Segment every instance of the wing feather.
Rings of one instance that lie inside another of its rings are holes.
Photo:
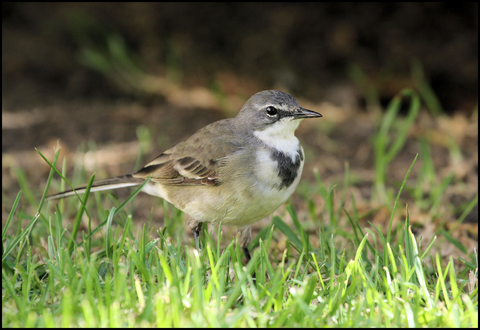
[[[204,185],[213,186],[221,184],[221,179],[219,176],[219,169],[225,165],[225,160],[228,159],[228,155],[232,154],[239,149],[239,145],[234,138],[234,129],[229,118],[212,124],[205,127],[194,134],[187,140],[172,147],[154,159],[143,168],[133,174],[133,177],[144,179],[151,175],[153,182],[170,185]],[[226,139],[225,136],[231,136],[231,139]]]

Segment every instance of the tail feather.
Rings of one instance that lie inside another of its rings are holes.
[[[135,178],[130,174],[127,175],[119,176],[97,181],[94,182],[91,187],[90,192],[94,192],[106,190],[116,189],[133,186],[137,186],[142,184],[145,180],[143,179]],[[58,199],[75,195],[75,191],[78,194],[83,194],[86,190],[86,185],[83,185],[72,190],[68,190],[55,194],[46,197],[46,200]]]

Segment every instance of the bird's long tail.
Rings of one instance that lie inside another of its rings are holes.
[[[94,192],[106,190],[116,189],[133,186],[137,186],[142,184],[146,180],[139,178],[135,178],[130,174],[119,176],[97,181],[94,182],[91,187],[90,192]],[[76,190],[76,194],[81,194],[85,193],[86,185],[76,188],[74,192],[73,190],[68,190],[52,195],[46,197],[46,200],[58,199],[74,195]]]

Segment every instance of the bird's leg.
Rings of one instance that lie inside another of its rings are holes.
[[[243,251],[247,260],[247,264],[251,259],[251,255],[248,248],[247,247],[243,247]]]
[[[239,228],[240,235],[239,239],[239,243],[243,250],[246,258],[247,258],[247,263],[251,260],[251,256],[249,250],[248,251],[248,246],[251,241],[251,226],[244,226],[246,227]]]
[[[199,251],[200,249],[199,232],[199,230],[192,230],[193,232],[195,242],[195,246]]]
[[[247,260],[247,265],[250,260],[251,260],[251,255],[248,246],[251,241],[251,226],[246,226],[239,229],[240,234],[239,243],[242,248],[244,253]],[[254,284],[256,284],[256,276],[255,272],[253,272],[252,277],[254,281]]]
[[[190,218],[187,223],[188,225],[191,229],[193,233],[195,242],[195,246],[199,251],[201,248],[199,239],[199,235],[202,228],[203,223],[196,220],[192,218]]]

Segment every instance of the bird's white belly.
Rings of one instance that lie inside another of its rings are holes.
[[[301,161],[294,180],[288,187],[282,187],[282,180],[279,175],[278,165],[277,162],[271,159],[268,152],[264,150],[259,150],[257,153],[257,165],[255,171],[256,182],[252,187],[252,195],[254,196],[251,200],[249,208],[251,209],[252,219],[249,223],[245,223],[245,225],[259,220],[267,216],[277,209],[281,205],[286,202],[289,197],[293,194],[300,180],[303,168],[304,162]],[[254,217],[255,213],[259,216]]]
[[[261,150],[257,152],[256,165],[250,176],[243,176],[241,181],[236,180],[234,185],[229,183],[216,187],[204,187],[212,190],[202,198],[197,198],[183,207],[183,211],[198,220],[204,222],[217,223],[221,222],[227,225],[245,226],[260,220],[268,216],[287,200],[292,194],[296,188],[300,180],[303,168],[303,160],[301,162],[294,180],[289,186],[282,186],[282,180],[279,176],[278,163],[270,158],[269,150]]]

